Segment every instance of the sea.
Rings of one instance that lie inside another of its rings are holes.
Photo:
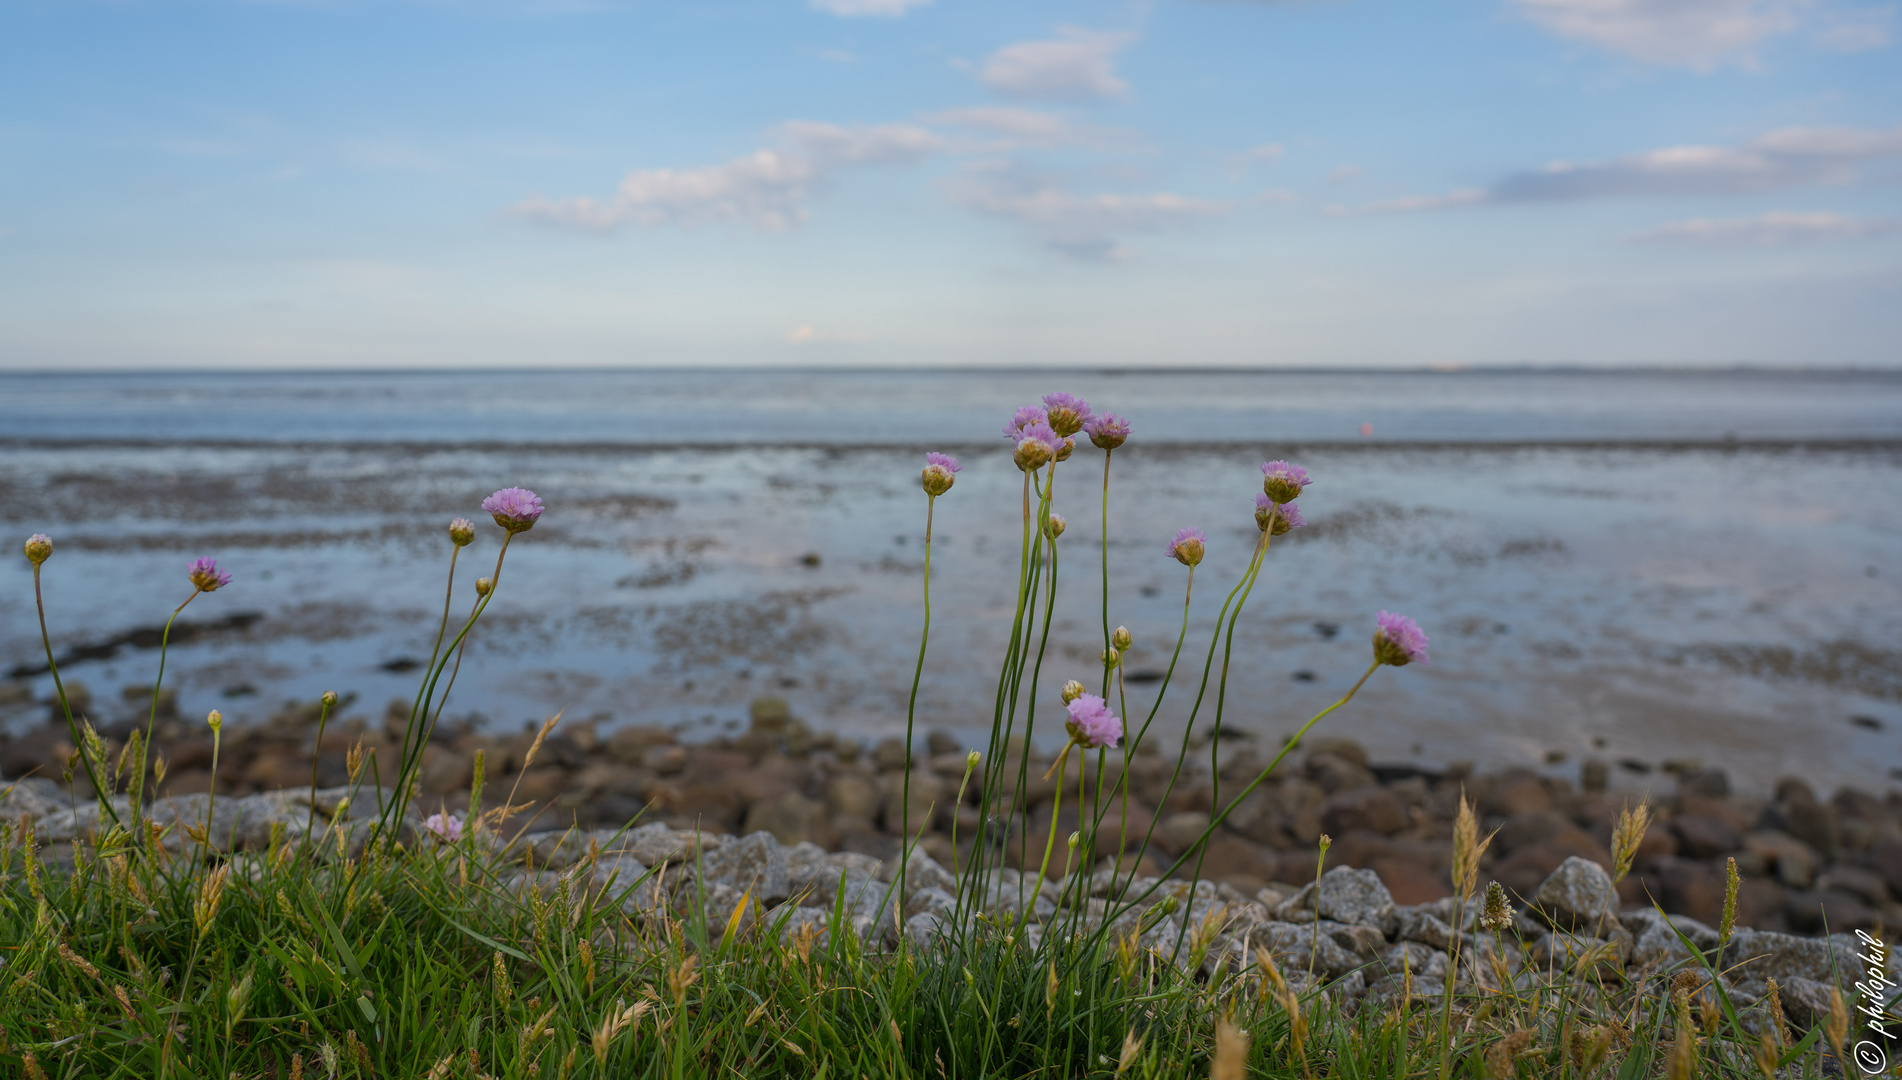
[[[1037,738],[1060,742],[1057,690],[1065,679],[1099,682],[1106,565],[1109,621],[1133,632],[1119,707],[1175,736],[1195,699],[1222,603],[1251,556],[1263,460],[1294,460],[1315,478],[1299,504],[1309,525],[1275,541],[1235,627],[1222,719],[1224,737],[1273,747],[1351,687],[1367,666],[1376,612],[1410,614],[1430,634],[1430,664],[1383,668],[1317,731],[1359,739],[1376,762],[1529,767],[1568,777],[1596,757],[1622,787],[1656,787],[1686,767],[1724,768],[1737,791],[1763,793],[1784,775],[1883,792],[1902,783],[1902,372],[1774,370],[608,370],[0,373],[0,518],[17,544],[36,531],[55,539],[41,583],[54,650],[102,718],[140,710],[157,668],[156,631],[191,592],[185,565],[214,556],[234,580],[181,613],[165,675],[187,717],[216,708],[239,724],[334,689],[373,722],[414,692],[444,615],[468,616],[475,577],[494,574],[502,534],[478,509],[488,492],[517,484],[540,493],[547,513],[509,546],[493,604],[472,631],[444,722],[507,731],[560,711],[564,724],[671,726],[693,740],[739,731],[755,698],[781,696],[812,727],[867,741],[903,732],[921,638],[928,506],[918,480],[927,450],[960,458],[957,485],[931,508],[931,619],[915,725],[982,746],[1017,597],[1023,483],[1001,430],[1015,408],[1062,390],[1129,419],[1133,436],[1109,457],[1085,443],[1055,473],[1054,509],[1064,517],[1050,632],[1038,675]],[[0,559],[0,729],[30,738],[51,694],[27,561]],[[1209,554],[1193,580],[1163,549],[1181,526],[1206,529]],[[449,519],[476,519],[479,536],[451,565]],[[1186,621],[1186,640],[1172,679],[1162,678]]]

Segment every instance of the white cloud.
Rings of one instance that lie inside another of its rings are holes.
[[[898,17],[915,7],[925,6],[932,0],[809,0],[811,8],[842,17]]]
[[[1121,97],[1129,87],[1114,71],[1115,55],[1135,41],[1135,34],[1124,32],[1100,32],[1072,26],[1058,27],[1058,39],[1020,42],[1003,47],[989,57],[978,74],[979,81],[991,88],[1013,96],[1070,99]]]
[[[1859,177],[1859,167],[1882,158],[1902,156],[1902,125],[1888,129],[1790,128],[1769,132],[1739,146],[1678,146],[1597,162],[1555,162],[1540,169],[1508,175],[1488,188],[1400,198],[1353,209],[1334,208],[1336,215],[1429,210],[1471,205],[1569,201],[1622,197],[1666,197],[1748,195],[1819,185],[1851,183]]]
[[[1122,257],[1123,250],[1111,234],[1127,231],[1155,231],[1181,227],[1227,213],[1232,205],[1168,193],[1077,195],[1054,179],[1011,166],[990,166],[970,168],[950,186],[951,201],[973,211],[1020,222],[1040,236],[1047,247],[1069,256],[1090,261],[1110,261]]]
[[[980,106],[945,110],[921,116],[925,122],[986,133],[995,137],[992,144],[979,148],[988,151],[1034,148],[1043,149],[1070,146],[1101,148],[1134,143],[1136,135],[1128,129],[1075,124],[1060,114],[1011,106]]]
[[[862,342],[869,340],[869,335],[861,331],[844,331],[818,328],[808,324],[800,324],[787,331],[783,336],[783,341],[796,344]]]
[[[1671,222],[1632,235],[1630,239],[1640,242],[1693,245],[1774,247],[1823,240],[1862,239],[1902,233],[1902,219],[1868,219],[1827,212],[1796,212],[1775,211],[1753,216],[1728,219],[1697,218]]]
[[[1851,53],[1875,50],[1888,46],[1893,39],[1892,26],[1896,12],[1895,5],[1833,13],[1816,35],[1818,43],[1831,51]]]
[[[586,196],[555,200],[534,197],[514,207],[516,215],[547,224],[606,233],[627,224],[653,228],[667,225],[688,226],[719,222],[739,222],[770,232],[797,226],[806,219],[806,204],[814,189],[833,173],[848,167],[907,163],[921,159],[941,144],[936,135],[908,124],[852,128],[796,120],[781,127],[786,149],[762,149],[720,165],[688,169],[641,169],[628,173],[612,198],[604,202]]]
[[[1586,42],[1650,63],[1708,69],[1733,56],[1748,61],[1751,49],[1764,39],[1794,30],[1798,24],[1797,13],[1806,0],[1512,0],[1521,13],[1561,36]]]

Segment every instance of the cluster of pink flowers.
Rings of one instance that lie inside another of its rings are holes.
[[[429,816],[423,823],[423,828],[443,843],[457,843],[462,837],[465,823],[462,815],[438,813]]]
[[[1087,748],[1112,748],[1118,745],[1123,733],[1121,721],[1109,707],[1104,698],[1094,694],[1082,693],[1066,704],[1067,715],[1066,728],[1075,744]]]
[[[1065,461],[1075,449],[1075,435],[1085,432],[1099,449],[1111,450],[1123,443],[1130,434],[1129,422],[1113,414],[1097,415],[1086,401],[1075,395],[1059,392],[1045,395],[1040,406],[1020,406],[1003,430],[1004,436],[1014,441],[1013,461],[1025,472],[1033,471],[1052,461]]]
[[[1427,647],[1429,638],[1414,620],[1406,616],[1382,610],[1376,614],[1377,628],[1372,640],[1377,663],[1403,666],[1409,663],[1428,664]]]

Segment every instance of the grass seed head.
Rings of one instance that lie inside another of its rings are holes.
[[[1489,883],[1486,892],[1484,906],[1479,921],[1480,928],[1498,933],[1512,926],[1514,914],[1503,885],[1496,880]]]
[[[1614,861],[1613,882],[1621,881],[1628,874],[1648,830],[1650,819],[1650,809],[1647,801],[1642,801],[1635,807],[1627,807],[1621,812],[1613,832],[1612,845]]]
[[[1248,1035],[1227,1019],[1223,1019],[1217,1026],[1215,1050],[1210,1073],[1211,1080],[1244,1080],[1248,1050]]]

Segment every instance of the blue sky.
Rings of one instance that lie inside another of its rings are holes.
[[[1896,3],[1867,0],[1164,0],[1141,4],[952,0],[241,2],[236,0],[0,2],[0,365],[13,368],[550,364],[1085,364],[1089,365],[1758,364],[1902,364],[1902,83]]]

